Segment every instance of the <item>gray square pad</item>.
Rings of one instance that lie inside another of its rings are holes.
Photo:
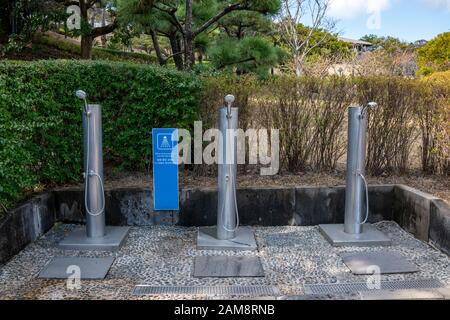
[[[195,258],[194,265],[194,276],[199,278],[204,277],[264,277],[264,270],[258,257],[246,257],[224,256],[201,256]]]
[[[52,279],[66,279],[73,274],[72,271],[67,272],[69,266],[78,266],[80,269],[80,279],[104,279],[114,261],[114,257],[98,258],[68,257],[54,257],[40,272],[37,278]]]
[[[344,262],[353,274],[364,275],[373,274],[373,269],[368,268],[371,266],[379,266],[381,274],[388,274],[409,273],[418,272],[419,270],[417,266],[407,260],[402,256],[398,254],[387,252],[361,252],[357,253],[352,253],[342,254],[341,256]]]
[[[249,227],[240,227],[236,232],[236,236],[234,239],[226,240],[220,240],[216,238],[216,227],[203,227],[199,229],[197,240],[197,249],[202,250],[219,250],[252,251],[257,250],[257,246],[253,230]]]

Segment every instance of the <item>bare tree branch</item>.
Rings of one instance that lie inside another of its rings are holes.
[[[291,50],[293,57],[293,64],[297,75],[302,74],[302,66],[306,58],[311,51],[319,46],[326,40],[327,33],[317,42],[311,44],[314,35],[318,30],[331,31],[334,27],[334,23],[329,20],[326,16],[329,9],[330,4],[332,0],[281,0],[281,11],[279,17],[280,22],[278,24],[281,35],[284,41]],[[309,18],[311,25],[306,35],[299,34],[298,28],[306,14],[309,14]]]

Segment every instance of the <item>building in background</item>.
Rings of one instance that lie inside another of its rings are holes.
[[[339,37],[338,39],[341,41],[348,43],[350,43],[355,51],[355,52],[359,53],[363,53],[368,51],[372,51],[374,47],[372,43],[364,41],[351,39],[347,38]]]

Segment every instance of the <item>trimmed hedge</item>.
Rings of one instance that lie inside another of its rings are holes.
[[[78,89],[86,90],[90,103],[101,103],[103,107],[104,151],[105,162],[113,163],[115,167],[133,170],[148,170],[151,162],[151,127],[189,127],[198,116],[198,104],[202,83],[192,75],[158,67],[132,64],[101,62],[56,60],[27,63],[6,62],[0,63],[0,201],[6,208],[23,196],[23,191],[33,191],[42,184],[59,184],[80,179],[82,170],[82,102],[75,97],[74,92]]]

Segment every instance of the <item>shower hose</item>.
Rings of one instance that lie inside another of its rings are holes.
[[[364,221],[360,223],[362,225],[366,223],[368,219],[369,215],[369,212],[368,187],[367,181],[364,175],[360,172],[358,172],[358,174],[361,178],[363,181],[365,186],[365,190],[366,206],[366,215]]]
[[[361,177],[365,187],[365,194],[366,204],[365,202],[366,210],[366,215],[364,221],[358,223],[361,225],[365,224],[367,222],[369,215],[369,205],[368,190],[368,186],[367,181],[364,175],[363,175],[360,170],[356,171],[355,175]],[[357,149],[357,155],[359,155],[360,141],[360,133],[361,125],[358,125],[358,131],[357,138],[358,136]],[[352,200],[353,207],[353,211],[354,209],[355,204],[354,197],[354,193],[353,196],[353,202]],[[361,122],[361,118],[365,116],[361,114],[359,119]]]
[[[98,173],[93,170],[90,170],[89,166],[90,150],[90,115],[86,108],[85,115],[86,115],[87,137],[86,160],[85,186],[85,192],[84,197],[86,212],[91,216],[98,216],[104,212],[105,207],[105,203],[104,186],[103,181],[101,177]],[[90,211],[88,203],[88,196],[89,180],[92,176],[96,177],[100,182],[102,201],[102,205],[101,209],[96,212]]]

